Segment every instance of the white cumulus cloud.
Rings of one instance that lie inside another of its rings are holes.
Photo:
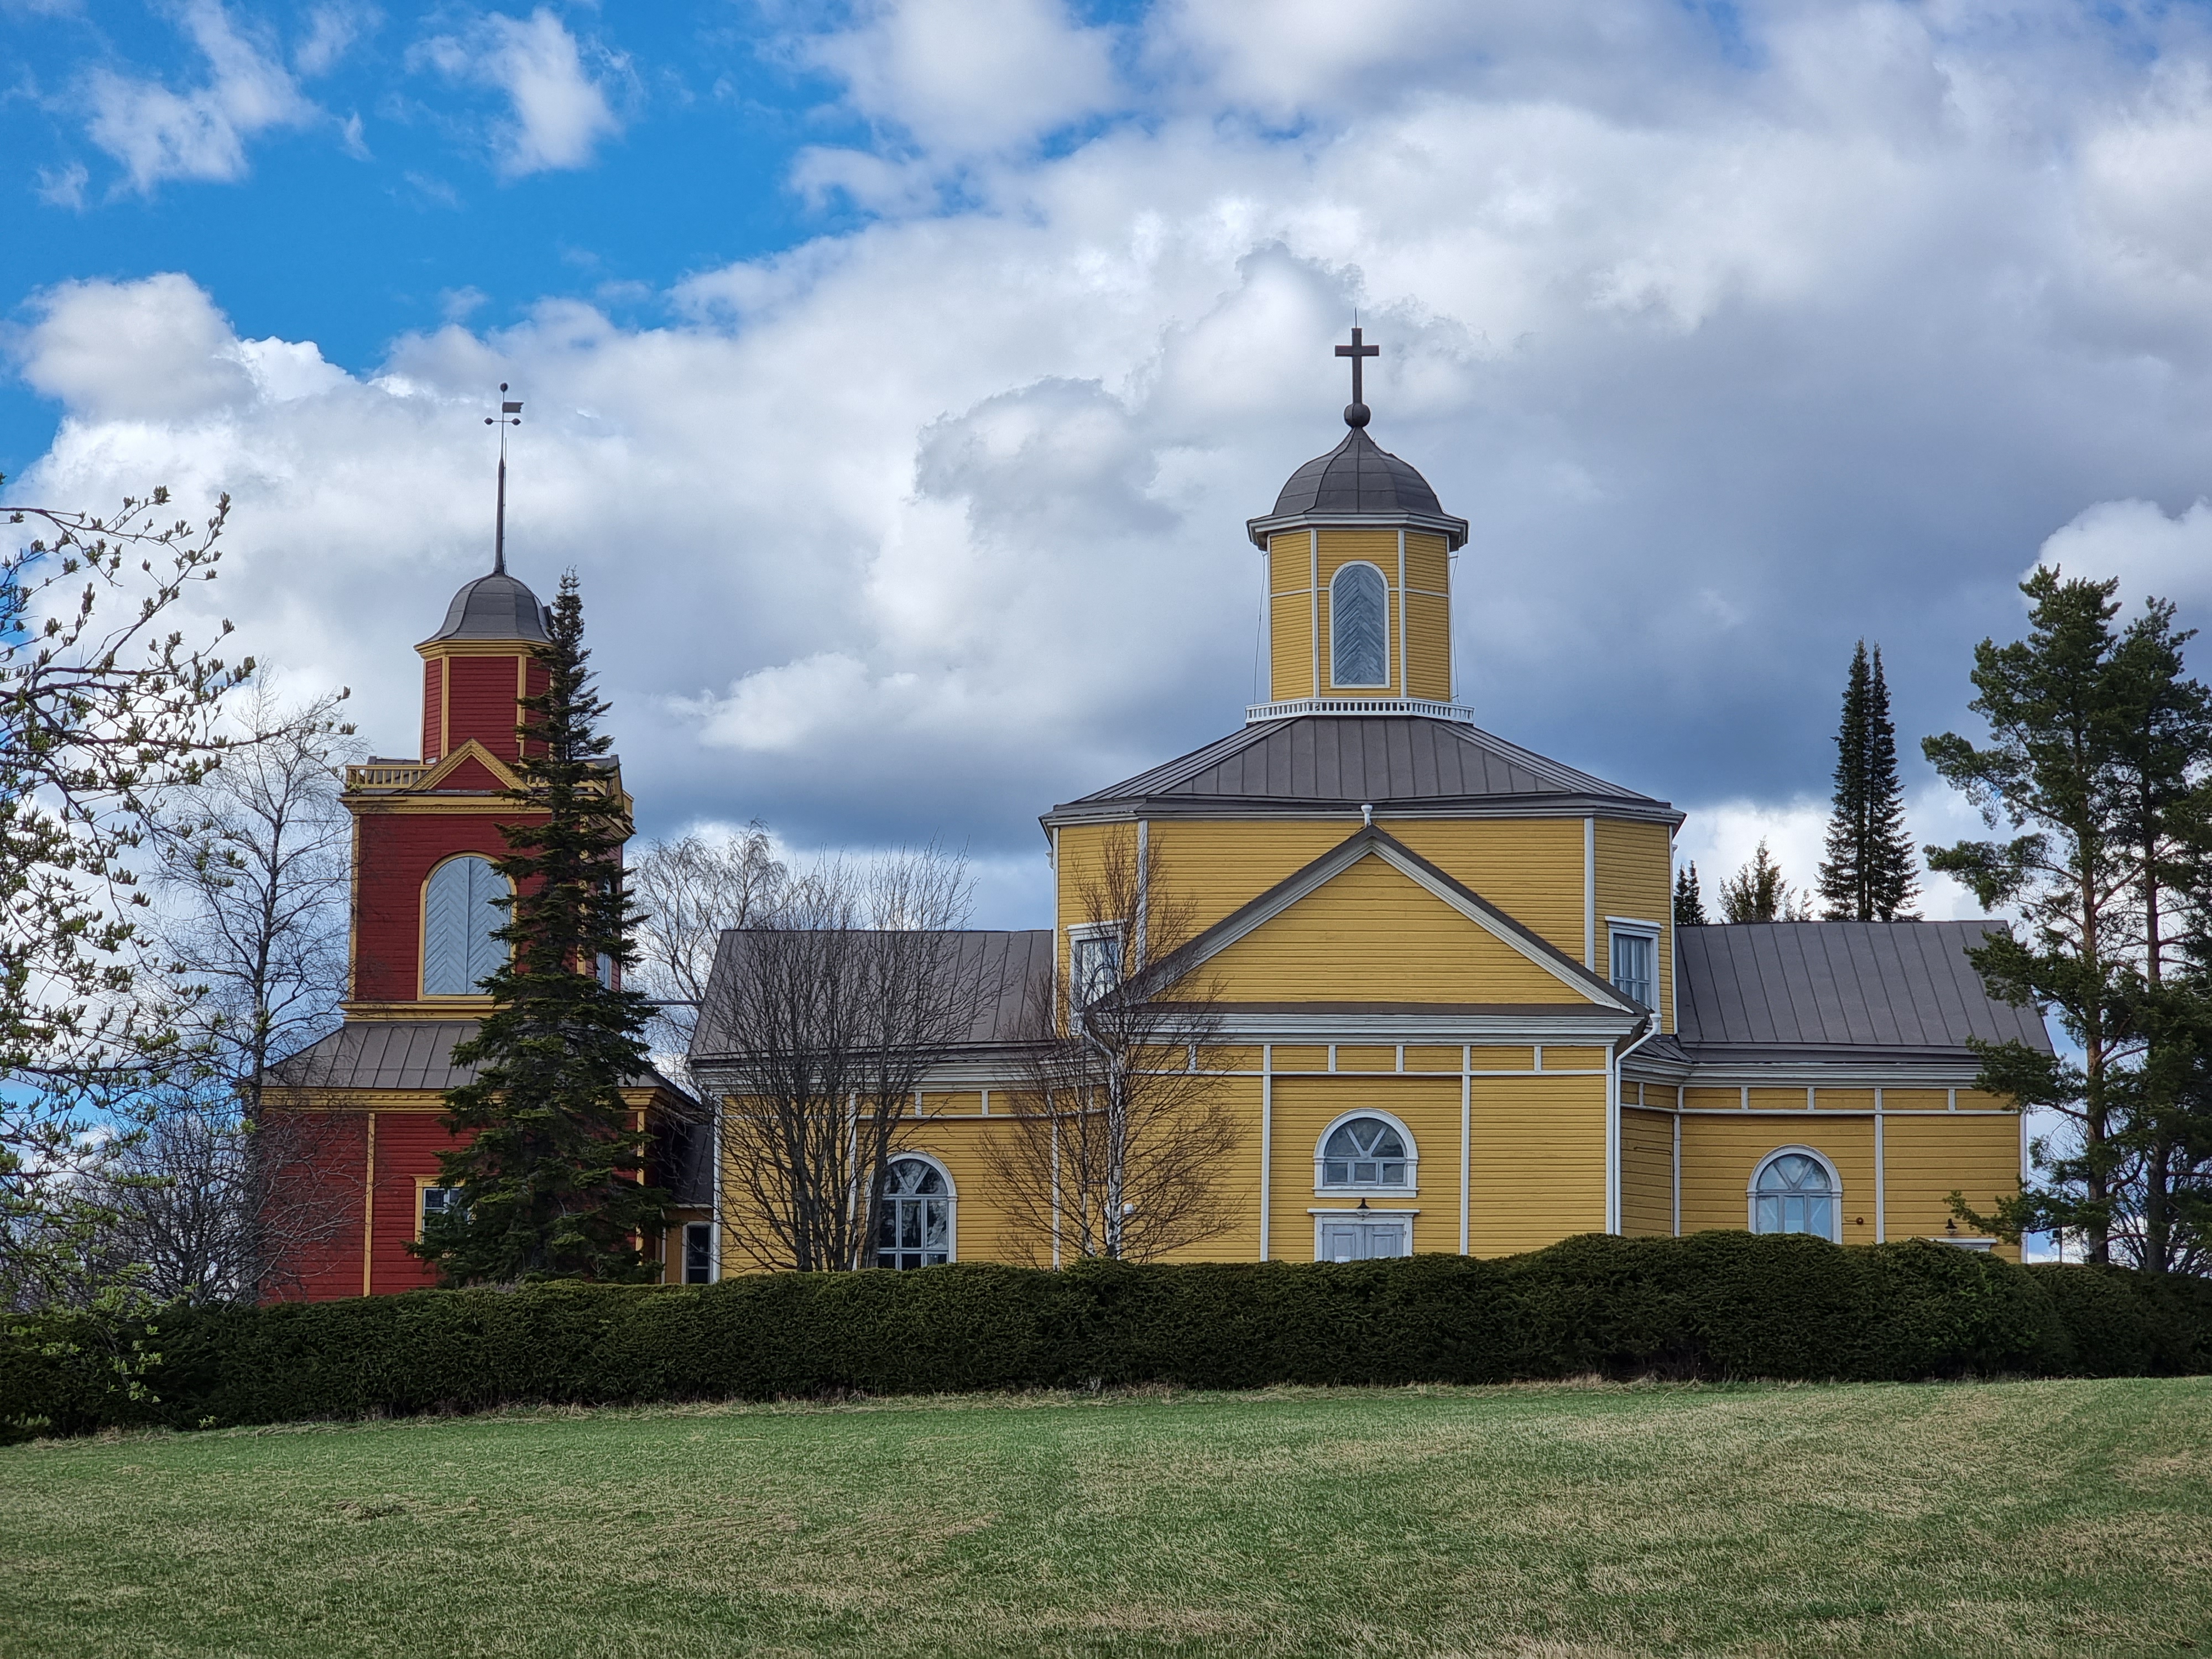
[[[161,80],[127,76],[103,67],[91,73],[87,91],[91,112],[87,131],[93,142],[125,167],[133,189],[148,193],[165,179],[234,180],[246,172],[246,141],[265,131],[304,126],[319,115],[278,58],[237,25],[218,0],[188,0],[179,21],[206,65],[206,79],[179,91]]]
[[[511,179],[544,171],[580,168],[591,163],[599,143],[623,131],[601,82],[587,70],[577,40],[554,14],[541,6],[525,19],[492,13],[462,33],[433,37],[417,47],[416,57],[451,77],[497,88],[508,99],[512,118],[497,125],[494,135],[496,166],[502,175]]]

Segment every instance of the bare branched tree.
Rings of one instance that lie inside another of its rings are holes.
[[[1097,864],[1074,875],[1079,915],[1071,969],[1030,988],[1011,1133],[989,1143],[988,1164],[1032,1260],[1097,1257],[1144,1261],[1219,1237],[1236,1224],[1227,1190],[1243,1129],[1224,1097],[1231,1057],[1220,1042],[1222,1019],[1215,986],[1187,949],[1195,933],[1191,906],[1164,881],[1159,844],[1124,830],[1108,836]]]
[[[630,889],[642,917],[636,938],[638,961],[632,975],[634,985],[656,1001],[657,1012],[648,1034],[657,1062],[680,1081],[692,1085],[687,1058],[721,935],[731,929],[775,927],[790,873],[775,857],[767,828],[757,820],[726,842],[690,832],[672,841],[647,845],[629,866]]]
[[[729,933],[693,1050],[694,1066],[720,1103],[722,1156],[736,1194],[724,1218],[735,1248],[760,1267],[840,1271],[866,1266],[887,1164],[922,1078],[973,1034],[1002,989],[984,969],[972,936],[958,933],[970,896],[964,860],[933,846],[865,864],[833,860],[788,883],[775,927]]]

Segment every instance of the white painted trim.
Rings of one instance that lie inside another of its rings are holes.
[[[1301,716],[1402,714],[1472,725],[1476,715],[1472,708],[1455,702],[1387,696],[1370,698],[1317,696],[1314,697],[1282,699],[1246,707],[1247,725]],[[1432,811],[1422,814],[1425,817],[1450,816]]]
[[[1328,684],[1331,691],[1340,686],[1354,691],[1371,689],[1389,694],[1393,685],[1390,666],[1389,610],[1392,589],[1388,574],[1381,567],[1366,559],[1348,559],[1333,574],[1328,591],[1331,613],[1331,673]],[[1334,589],[1347,572],[1363,568],[1372,572],[1383,586],[1385,601],[1384,631],[1383,641],[1386,657],[1383,677],[1376,681],[1357,684],[1337,680],[1337,641],[1334,633]],[[1316,681],[1316,696],[1323,694],[1320,684]]]
[[[1656,924],[1607,916],[1605,920],[1607,926],[1607,969],[1604,976],[1618,988],[1613,939],[1623,936],[1644,939],[1651,945],[1651,969],[1654,1006],[1651,1011],[1656,1016],[1659,972],[1659,929]]]
[[[1310,619],[1311,626],[1311,668],[1310,690],[1312,696],[1318,697],[1323,694],[1323,684],[1319,671],[1319,616],[1321,593],[1318,579],[1318,530],[1309,528],[1310,556]]]
[[[1595,957],[1596,913],[1595,890],[1595,817],[1585,816],[1584,820],[1584,903],[1585,914],[1583,967],[1595,974]]]
[[[1149,896],[1149,819],[1139,817],[1137,822],[1137,855],[1139,862],[1132,945],[1136,960],[1131,971],[1142,972],[1147,958]]]
[[[1471,1045],[1462,1045],[1460,1139],[1459,1196],[1459,1249],[1462,1256],[1470,1253],[1471,1174]]]
[[[1884,1127],[1885,1121],[1883,1091],[1880,1085],[1874,1089],[1874,1130],[1875,1240],[1877,1243],[1886,1242],[1886,1161]]]
[[[1313,1259],[1316,1263],[1326,1260],[1322,1254],[1322,1230],[1333,1221],[1340,1222],[1346,1218],[1398,1222],[1402,1225],[1406,1256],[1413,1255],[1414,1220],[1420,1212],[1418,1208],[1377,1209],[1371,1206],[1364,1211],[1355,1208],[1311,1208],[1307,1212],[1314,1219]]]
[[[1398,665],[1397,684],[1401,696],[1410,696],[1407,650],[1407,611],[1406,581],[1406,532],[1401,526],[1397,532],[1397,551],[1398,579],[1395,595],[1398,614]]]
[[[1618,1054],[1608,1048],[1607,1070],[1605,1133],[1605,1231],[1616,1236],[1621,1231],[1621,1115]]]
[[[923,1161],[937,1170],[945,1183],[945,1198],[948,1203],[946,1259],[949,1263],[959,1261],[958,1218],[959,1207],[957,1184],[950,1168],[934,1154],[918,1148],[901,1147],[891,1152],[885,1159],[886,1171],[891,1163],[908,1158]],[[871,1239],[862,1246],[867,1257],[872,1260],[877,1249],[875,1243]]]
[[[1672,1121],[1673,1138],[1672,1190],[1672,1234],[1678,1237],[1681,1236],[1681,1133],[1682,1115],[1678,1109]]]
[[[1259,1259],[1264,1261],[1270,1259],[1270,1216],[1272,1203],[1272,1150],[1273,1067],[1272,1044],[1262,1045],[1262,1079],[1260,1186]]]
[[[1324,1126],[1314,1142],[1314,1188],[1315,1194],[1413,1195],[1419,1192],[1419,1145],[1408,1126],[1395,1114],[1380,1109],[1364,1106],[1344,1111]],[[1324,1148],[1330,1136],[1345,1123],[1364,1118],[1376,1118],[1395,1129],[1407,1150],[1407,1179],[1403,1184],[1392,1186],[1328,1185],[1323,1181]]]

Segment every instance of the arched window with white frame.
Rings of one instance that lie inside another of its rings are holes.
[[[493,935],[507,923],[507,914],[501,902],[508,896],[510,889],[489,858],[471,854],[447,860],[434,871],[425,888],[422,985],[423,996],[483,995],[483,981],[496,971],[507,957],[506,945]]]
[[[1334,686],[1383,688],[1389,686],[1389,589],[1383,574],[1374,564],[1355,562],[1340,567],[1330,582],[1330,678]]]
[[[1833,1164],[1822,1154],[1808,1147],[1790,1146],[1769,1153],[1755,1169],[1748,1190],[1751,1231],[1762,1234],[1805,1233],[1839,1243],[1841,1183]]]
[[[955,1259],[955,1193],[949,1173],[937,1160],[924,1154],[900,1153],[887,1164],[878,1208],[875,1261],[878,1267],[903,1270],[944,1264]]]
[[[1409,1193],[1415,1188],[1418,1156],[1413,1139],[1403,1123],[1389,1115],[1369,1109],[1346,1114],[1327,1127],[1318,1143],[1316,1159],[1316,1191]]]

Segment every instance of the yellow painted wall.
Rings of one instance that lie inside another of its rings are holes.
[[[1599,818],[1595,824],[1595,880],[1597,915],[1597,950],[1608,958],[1596,970],[1610,976],[1609,938],[1605,918],[1619,917],[1656,923],[1660,931],[1656,952],[1657,1006],[1662,1031],[1672,1031],[1673,950],[1671,914],[1671,849],[1668,829],[1663,824]]]
[[[1382,827],[1407,847],[1538,934],[1575,963],[1582,962],[1583,934],[1583,834],[1582,819],[1474,820],[1389,819]]]
[[[1405,696],[1448,700],[1451,684],[1448,558],[1442,537],[1408,532],[1401,574],[1397,531],[1329,528],[1280,532],[1271,538],[1267,557],[1271,617],[1270,700],[1280,701],[1316,695],[1314,668],[1319,660],[1320,695]],[[1371,563],[1382,574],[1389,594],[1389,682],[1383,686],[1339,686],[1330,666],[1329,586],[1337,570],[1353,561]]]
[[[1220,1000],[1233,1003],[1268,1000],[1581,1004],[1588,998],[1500,940],[1377,857],[1369,856],[1211,959],[1204,970]]]
[[[1457,1252],[1460,1085],[1453,1079],[1340,1076],[1277,1079],[1273,1087],[1273,1138],[1270,1254],[1275,1260],[1315,1260],[1316,1222],[1310,1210],[1343,1211],[1355,1207],[1358,1197],[1316,1192],[1314,1162],[1326,1126],[1344,1113],[1362,1109],[1384,1111],[1403,1121],[1413,1136],[1419,1160],[1414,1195],[1370,1194],[1370,1207],[1385,1210],[1419,1209],[1413,1225],[1415,1252]]]
[[[1806,1146],[1826,1155],[1836,1167],[1842,1183],[1841,1241],[1849,1243],[1875,1243],[1874,1133],[1872,1118],[1845,1118],[1800,1112],[1797,1117],[1685,1115],[1682,1121],[1681,1229],[1685,1234],[1714,1229],[1746,1230],[1749,1224],[1748,1188],[1756,1165],[1768,1154],[1784,1146]]]
[[[1945,1236],[1948,1192],[1959,1188],[1969,1204],[1986,1212],[1998,1196],[2018,1192],[2020,1168],[2019,1120],[2016,1115],[1972,1115],[1944,1112],[1923,1115],[1887,1113],[1884,1121],[1887,1228],[1889,1239]],[[1998,1246],[1996,1253],[2017,1260],[2016,1247]]]
[[[1471,1253],[1489,1257],[1539,1248],[1568,1236],[1604,1230],[1605,1080],[1601,1076],[1476,1079],[1471,1088]]]
[[[1673,1118],[1670,1114],[1625,1108],[1621,1115],[1622,1231],[1631,1237],[1667,1236],[1672,1232]]]

